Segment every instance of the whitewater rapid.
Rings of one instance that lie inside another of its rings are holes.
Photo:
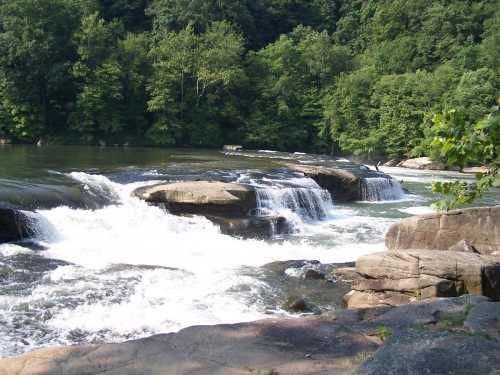
[[[122,184],[110,181],[106,176],[74,172],[68,176],[80,182],[87,191],[113,202],[104,208],[94,210],[78,209],[63,206],[37,212],[43,217],[38,232],[38,243],[46,249],[38,252],[14,245],[0,245],[0,254],[9,255],[21,254],[39,256],[62,263],[46,272],[27,294],[15,296],[0,296],[0,319],[4,324],[4,339],[0,341],[0,354],[7,355],[42,346],[94,342],[113,342],[167,332],[174,332],[190,325],[244,322],[286,313],[277,306],[271,307],[263,301],[263,296],[272,296],[275,292],[270,285],[247,270],[272,262],[294,259],[309,259],[329,263],[353,261],[361,255],[382,249],[382,235],[393,220],[377,219],[358,215],[355,210],[337,208],[328,196],[312,181],[292,180],[287,191],[270,180],[266,191],[262,189],[260,209],[287,216],[300,235],[277,241],[245,240],[221,234],[218,227],[203,217],[178,217],[131,196],[135,188],[159,181],[138,182]],[[15,322],[24,316],[29,319],[35,316],[44,321],[22,329]],[[300,211],[297,199],[306,200],[314,214]],[[305,190],[311,188],[308,196]]]

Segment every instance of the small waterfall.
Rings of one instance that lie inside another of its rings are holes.
[[[398,200],[403,198],[405,194],[401,185],[398,180],[381,177],[375,177],[371,178],[363,178],[361,181],[361,197],[363,201],[383,201]]]
[[[333,203],[329,192],[320,188],[312,179],[294,179],[293,186],[274,185],[266,186],[260,186],[256,188],[257,198],[257,209],[255,213],[258,216],[272,216],[283,217],[286,219],[287,229],[293,232],[303,232],[306,222],[321,220],[327,218],[331,210],[333,210]],[[277,234],[277,228],[273,228],[273,234]]]

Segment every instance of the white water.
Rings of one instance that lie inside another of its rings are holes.
[[[46,273],[40,283],[36,283],[28,295],[0,296],[0,320],[5,322],[5,337],[0,342],[0,352],[4,354],[17,353],[41,346],[98,341],[120,341],[165,332],[172,332],[191,325],[240,322],[269,317],[268,307],[262,300],[262,295],[274,293],[266,283],[241,271],[247,266],[261,266],[272,261],[298,259],[312,259],[327,263],[352,261],[361,255],[382,249],[382,235],[391,222],[356,215],[356,211],[335,209],[329,196],[308,178],[291,179],[287,188],[273,187],[274,181],[267,181],[260,191],[260,209],[284,215],[301,230],[300,236],[277,242],[239,239],[221,234],[217,226],[202,217],[177,217],[130,196],[131,191],[138,186],[155,183],[151,181],[124,185],[112,182],[103,176],[72,172],[71,177],[83,183],[86,189],[106,196],[113,204],[95,211],[62,207],[38,212],[44,217],[38,234],[48,250],[39,253],[46,258],[70,262]],[[40,332],[32,327],[22,331],[10,329],[25,308],[27,318],[51,311]],[[23,249],[13,245],[0,245],[0,253],[7,255],[20,254]],[[23,335],[24,345],[19,344],[19,335]],[[332,231],[336,234],[333,241],[325,240],[332,237]]]
[[[263,216],[281,216],[286,218],[293,231],[297,233],[304,233],[308,224],[317,221],[327,219],[333,214],[334,208],[330,194],[325,190],[321,189],[311,178],[300,178],[290,179],[286,182],[295,186],[283,186],[277,182],[271,185],[261,185],[256,187],[257,199],[257,214]]]
[[[404,198],[405,194],[401,185],[397,180],[380,177],[374,177],[370,178],[363,178],[361,181],[361,192],[363,201],[389,201],[400,200]]]

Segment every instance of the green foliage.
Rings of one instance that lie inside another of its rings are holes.
[[[464,123],[475,124],[489,113],[497,101],[500,84],[499,54],[500,22],[497,1],[411,0],[216,0],[0,0],[0,134],[25,142],[36,142],[40,137],[61,138],[64,142],[95,143],[101,140],[111,143],[143,143],[173,146],[217,147],[225,143],[243,144],[249,147],[350,154],[373,158],[428,155],[451,160],[462,151],[452,150],[441,156],[438,145],[432,146],[436,135],[432,115],[457,107],[463,111]],[[469,162],[491,163],[492,150],[476,155]],[[484,135],[490,137],[492,132],[484,129]]]
[[[472,185],[460,181],[450,182],[433,182],[433,193],[445,195],[447,197],[433,205],[438,209],[452,209],[472,202],[493,187],[500,187],[500,177],[498,171],[500,164],[500,111],[497,105],[492,112],[474,124],[466,120],[464,113],[453,110],[435,116],[432,131],[434,138],[431,144],[433,155],[445,161],[450,165],[456,165],[462,168],[468,164],[480,161],[490,167],[488,173],[477,173],[476,178],[476,184]]]
[[[218,146],[222,139],[219,135],[221,131],[218,127],[220,116],[216,108],[224,109],[223,103],[212,108],[212,104],[217,104],[221,97],[244,80],[244,72],[242,66],[243,41],[240,35],[235,32],[228,22],[215,22],[209,26],[205,33],[197,35],[192,24],[177,32],[167,32],[150,53],[153,64],[153,75],[148,86],[150,97],[148,104],[149,110],[155,114],[155,121],[148,134],[153,141],[159,144],[189,144],[197,146]]]
[[[391,328],[384,325],[379,325],[381,326],[377,326],[376,331],[376,335],[383,341],[384,341],[389,337],[393,335],[393,332]]]

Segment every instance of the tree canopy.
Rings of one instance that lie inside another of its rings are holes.
[[[496,1],[428,0],[125,0],[0,0],[0,135],[21,142],[35,142],[41,138],[52,142],[95,144],[99,142],[201,147],[218,147],[225,143],[237,143],[249,147],[359,155],[372,158],[434,155],[433,146],[437,124],[433,115],[457,109],[467,124],[478,124],[492,114],[499,97],[499,76],[500,12]],[[487,162],[485,154],[466,163]]]

